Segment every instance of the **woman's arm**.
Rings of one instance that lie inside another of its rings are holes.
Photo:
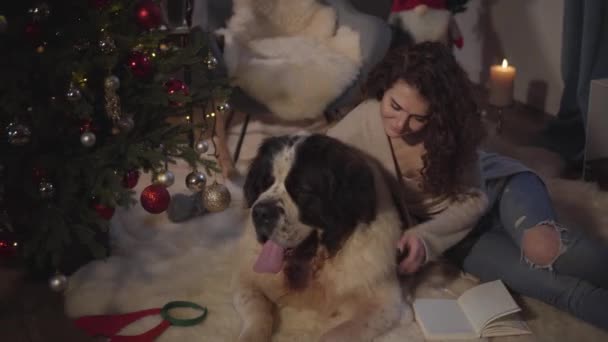
[[[442,211],[428,220],[409,229],[405,233],[406,235],[413,234],[421,238],[425,246],[426,254],[426,261],[434,260],[446,250],[458,243],[471,231],[478,221],[486,211],[488,206],[488,200],[486,195],[481,189],[475,188],[471,188],[459,197],[459,199],[453,201]]]

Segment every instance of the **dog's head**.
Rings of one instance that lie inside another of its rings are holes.
[[[360,223],[368,223],[374,220],[376,215],[376,195],[373,174],[362,153],[333,138],[322,135],[292,135],[268,138],[261,145],[247,175],[244,187],[245,198],[250,210],[258,241],[265,245],[269,240],[277,248],[285,250],[296,249],[309,239],[318,239],[318,243],[324,245],[330,254],[335,252]]]

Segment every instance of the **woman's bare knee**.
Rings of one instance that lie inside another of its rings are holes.
[[[522,246],[523,254],[529,262],[542,267],[550,266],[557,258],[560,254],[562,244],[560,234],[555,226],[548,224],[541,224],[528,229],[524,232],[522,240]]]

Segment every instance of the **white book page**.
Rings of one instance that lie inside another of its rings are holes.
[[[452,338],[476,338],[480,335],[476,333],[462,310],[456,300],[452,299],[416,299],[413,304],[416,319],[427,339]]]
[[[488,324],[484,329],[482,333],[482,337],[486,337],[509,336],[516,335],[531,334],[532,332],[526,322],[515,314],[509,316],[503,317]]]
[[[492,282],[484,283],[466,291],[459,297],[458,302],[471,323],[476,332],[480,335],[484,327],[490,322],[499,318],[521,310],[516,303],[500,279]]]

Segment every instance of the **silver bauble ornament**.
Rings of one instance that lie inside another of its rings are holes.
[[[126,133],[130,132],[134,127],[135,125],[133,118],[131,116],[127,116],[119,119],[116,124],[120,131]]]
[[[229,205],[231,201],[231,195],[227,187],[222,184],[215,182],[210,186],[206,187],[202,193],[202,200],[204,208],[210,212],[219,212],[225,210]]]
[[[206,176],[202,172],[196,171],[194,171],[187,175],[185,182],[187,187],[192,191],[197,192],[201,191],[205,188],[206,182]]]
[[[225,103],[220,104],[217,106],[217,110],[221,113],[226,113],[230,111],[231,109],[231,107],[229,103],[227,102],[223,102]]]
[[[174,174],[171,171],[167,170],[163,170],[154,173],[152,179],[152,183],[156,184],[160,184],[166,187],[168,187],[174,184],[175,178]]]
[[[56,292],[62,292],[67,289],[68,284],[68,280],[66,276],[62,274],[58,273],[54,274],[49,280],[49,285],[50,289]]]
[[[16,146],[21,146],[25,145],[29,143],[31,139],[31,131],[29,127],[23,124],[15,123],[11,123],[6,127],[7,140],[11,145]]]
[[[208,141],[204,140],[199,140],[201,141],[196,142],[194,146],[195,153],[196,152],[200,154],[205,153],[209,150],[209,145]]]
[[[81,38],[76,41],[73,46],[74,50],[81,53],[85,51],[90,47],[91,43],[83,38]]]
[[[103,35],[101,39],[99,40],[98,45],[103,54],[111,54],[115,52],[116,50],[116,46],[115,42],[113,38],[106,34],[107,35]]]
[[[207,67],[209,70],[213,70],[217,67],[219,63],[217,59],[214,56],[210,55],[204,59],[204,63]]]
[[[41,181],[39,184],[39,193],[41,198],[45,199],[49,199],[53,197],[55,192],[55,189],[53,183],[46,181]]]
[[[45,19],[49,17],[51,13],[49,5],[45,3],[40,3],[30,8],[29,7],[28,12],[34,21],[40,21]]]
[[[91,147],[95,145],[96,141],[96,137],[94,133],[90,132],[84,132],[80,137],[81,144],[86,147]]]
[[[74,102],[79,101],[82,97],[81,91],[74,85],[72,83],[69,87],[69,88],[66,93],[66,97],[69,101]]]
[[[104,79],[104,88],[107,90],[115,91],[116,90],[120,87],[120,80],[117,76],[113,75],[110,75]]]

